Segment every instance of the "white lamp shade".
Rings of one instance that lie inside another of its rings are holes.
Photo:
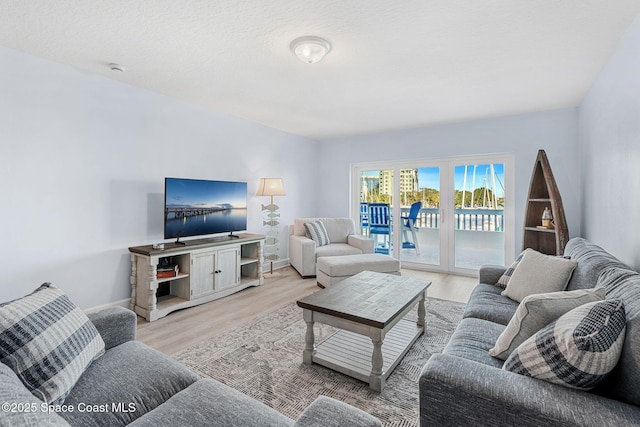
[[[283,182],[281,178],[261,178],[258,190],[256,194],[258,196],[286,196],[285,191],[283,186]]]

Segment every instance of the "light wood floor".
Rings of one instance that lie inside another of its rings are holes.
[[[243,324],[256,316],[266,313],[288,303],[320,290],[315,278],[302,279],[292,267],[287,267],[265,275],[265,282],[263,286],[249,288],[227,297],[205,304],[172,313],[165,317],[151,323],[138,316],[138,340],[166,354],[170,355],[226,330]],[[446,274],[403,269],[402,276],[431,280],[432,284],[428,290],[428,296],[462,302],[466,302],[472,289],[477,283],[477,279]]]

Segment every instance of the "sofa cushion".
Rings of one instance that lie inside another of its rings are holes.
[[[295,422],[264,404],[225,385],[212,379],[202,379],[176,394],[165,403],[152,412],[146,414],[132,423],[130,427],[159,427],[163,426],[170,427],[185,426],[196,427],[259,426],[291,426]]]
[[[569,240],[565,248],[564,255],[578,262],[567,287],[568,290],[591,288],[595,287],[600,273],[607,267],[613,267],[628,268],[627,266],[599,246],[592,243],[583,238],[577,237]]]
[[[23,383],[32,394],[44,402],[51,404],[61,404],[87,367],[104,353],[104,343],[96,328],[83,311],[70,301],[63,291],[46,282],[30,294],[22,298],[0,305],[0,361],[14,370]]]
[[[518,264],[509,281],[502,295],[519,302],[525,297],[532,294],[560,291],[565,289],[573,271],[577,265],[576,261],[559,257],[546,255],[540,253],[532,249],[527,249],[522,259]]]
[[[138,341],[128,341],[107,351],[101,358],[95,361],[80,379],[65,401],[65,405],[83,405],[98,408],[97,412],[86,411],[60,414],[72,424],[79,426],[123,426],[158,407],[164,402],[199,379],[198,375],[174,360]],[[108,409],[101,412],[101,408]]]
[[[513,350],[544,327],[569,311],[583,304],[596,301],[603,300],[606,292],[602,288],[584,290],[566,291],[529,295],[523,299],[511,320],[490,351],[490,355],[502,360],[506,360]]]
[[[398,272],[400,269],[400,261],[388,255],[378,254],[356,254],[358,255],[342,256],[322,257],[317,260],[317,270],[322,272],[331,277],[351,276],[363,271],[370,271],[387,273],[392,272]]]
[[[308,222],[304,224],[308,237],[312,239],[316,244],[317,247],[327,245],[331,243],[328,236],[327,231],[322,221],[315,221],[311,222]]]
[[[353,246],[351,246],[345,243],[332,243],[332,244],[316,248],[316,259],[321,257],[328,256],[336,256],[349,255],[362,254],[361,250]]]
[[[621,356],[616,367],[598,390],[599,393],[640,406],[640,363],[640,274],[634,271],[618,267],[611,267],[603,270],[598,279],[598,286],[604,287],[607,292],[607,298],[624,300],[627,320],[627,328]]]
[[[322,395],[316,398],[300,415],[294,426],[297,427],[382,427],[381,421],[369,414],[344,402]]]
[[[604,269],[598,277],[597,286],[602,287],[606,290],[606,295],[607,299],[620,299],[624,301],[626,314],[628,321],[640,315],[640,273],[629,269],[618,267],[609,267]]]
[[[626,322],[624,303],[620,300],[604,300],[585,304],[570,311],[529,338],[508,357],[504,364],[503,369],[568,387],[587,390],[592,389],[610,373],[618,362],[624,341]]]
[[[510,266],[506,269],[502,275],[495,284],[505,289],[511,277],[517,266],[524,256],[525,251],[522,251]]]
[[[0,426],[28,426],[69,427],[68,423],[53,411],[49,411],[49,406],[33,395],[28,390],[12,369],[0,362],[0,398],[0,402],[4,405],[0,414]]]
[[[464,311],[463,318],[474,318],[483,319],[503,325],[507,325],[513,316],[518,307],[519,303],[501,295],[503,289],[494,285],[479,283],[473,290]]]
[[[291,228],[291,233],[292,235],[301,236],[306,236],[307,231],[304,225],[304,224],[308,222],[312,222],[321,219],[319,218],[296,218]]]
[[[465,318],[460,322],[443,351],[446,354],[478,362],[487,365],[499,368],[502,367],[503,361],[491,357],[488,352],[504,329],[504,325],[502,325],[485,320],[473,318]]]
[[[349,235],[356,234],[355,225],[354,221],[350,218],[346,217],[339,217],[337,218],[322,218],[322,221],[327,231],[329,238],[332,243],[347,243]]]

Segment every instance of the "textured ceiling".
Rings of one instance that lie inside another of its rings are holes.
[[[576,106],[581,100],[640,9],[640,0],[322,0],[217,1],[205,0],[1,0],[0,5],[0,44],[137,86],[316,140],[433,124]],[[314,65],[302,63],[289,50],[290,41],[302,35],[316,35],[328,39],[334,48],[324,60]],[[113,61],[126,67],[126,73],[115,73],[106,66]]]

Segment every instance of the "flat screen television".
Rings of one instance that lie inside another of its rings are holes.
[[[203,180],[176,178],[165,178],[164,233],[164,239],[176,238],[176,243],[180,243],[179,238],[223,233],[228,233],[233,238],[233,232],[247,230],[247,182],[239,182]]]

